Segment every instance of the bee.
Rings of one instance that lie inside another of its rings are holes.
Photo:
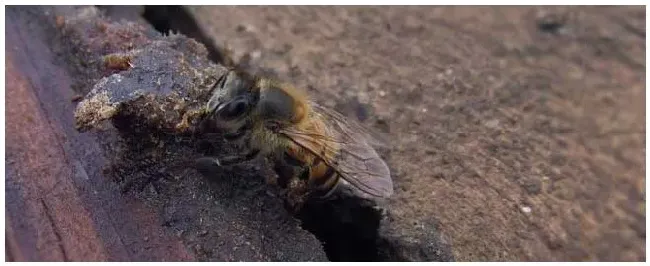
[[[271,161],[278,176],[277,183],[288,191],[285,200],[294,211],[299,210],[305,201],[313,197],[327,199],[338,189],[344,189],[363,199],[377,200],[390,197],[393,192],[393,185],[388,166],[380,157],[374,147],[385,145],[386,141],[374,132],[351,120],[346,119],[342,114],[318,104],[309,99],[305,92],[285,83],[272,79],[255,76],[235,70],[230,70],[218,78],[204,110],[203,128],[211,128],[223,132],[223,138],[237,147],[238,153],[220,158],[208,156],[196,159],[196,167],[225,166],[237,164],[263,157]]]

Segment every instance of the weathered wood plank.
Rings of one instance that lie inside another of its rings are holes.
[[[70,88],[73,80],[52,50],[47,31],[54,28],[54,18],[41,13],[39,17],[39,10],[29,10],[13,7],[7,9],[6,60],[6,135],[7,172],[6,187],[7,232],[10,256],[14,260],[36,261],[173,260],[193,260],[193,256],[188,253],[180,240],[162,229],[157,214],[140,203],[123,198],[118,189],[101,175],[101,170],[105,162],[100,148],[92,137],[80,134],[74,130],[72,115],[75,106],[71,100],[74,93]]]

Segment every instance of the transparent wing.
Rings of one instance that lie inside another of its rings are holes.
[[[375,131],[371,130],[360,124],[329,108],[320,105],[314,102],[310,102],[313,109],[317,114],[321,116],[330,127],[334,127],[334,130],[349,135],[356,135],[372,146],[379,147],[387,147],[388,139],[386,136]]]
[[[348,120],[342,115],[334,111],[321,106],[313,105],[315,113],[325,124],[325,134],[292,128],[281,129],[281,132],[295,143],[322,159],[326,164],[335,169],[341,178],[360,190],[374,197],[385,198],[393,194],[393,186],[388,167],[375,150],[370,144],[371,141],[377,145],[385,145],[386,142],[380,139],[370,131],[362,126],[352,121]]]

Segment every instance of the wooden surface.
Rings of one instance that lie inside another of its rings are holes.
[[[53,50],[55,46],[53,42],[55,21],[38,9],[7,7],[6,42],[6,207],[7,260],[18,261],[103,261],[194,260],[193,255],[186,250],[179,239],[167,233],[160,225],[159,218],[153,211],[142,204],[122,197],[117,187],[101,176],[104,159],[96,141],[92,136],[77,133],[73,128],[74,93],[71,87],[73,79]]]

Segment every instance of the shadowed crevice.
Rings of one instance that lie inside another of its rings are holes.
[[[228,58],[215,45],[211,37],[202,30],[190,12],[184,6],[170,6],[146,5],[144,7],[143,18],[149,22],[155,29],[164,34],[168,34],[170,31],[175,32],[179,32],[186,36],[190,37],[203,44],[208,51],[210,60],[221,65],[230,65]]]

